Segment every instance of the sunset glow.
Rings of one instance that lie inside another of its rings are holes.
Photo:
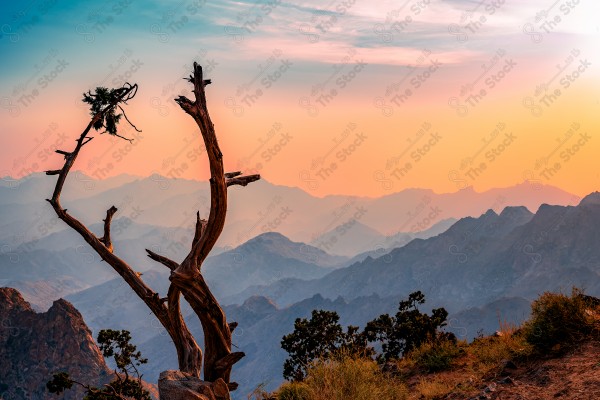
[[[98,179],[124,173],[146,176],[153,173],[188,179],[206,179],[209,173],[196,126],[171,100],[180,94],[191,95],[183,78],[190,73],[193,60],[201,64],[212,83],[207,89],[209,108],[220,139],[227,170],[257,171],[272,183],[299,187],[315,195],[344,194],[379,196],[411,187],[430,188],[437,192],[452,192],[470,185],[478,191],[526,182],[553,185],[580,196],[598,189],[600,180],[597,156],[600,152],[599,126],[600,59],[598,52],[597,6],[594,2],[422,1],[364,3],[351,1],[334,2],[325,8],[321,3],[253,2],[238,1],[210,2],[192,0],[147,2],[110,1],[98,6],[33,1],[29,7],[3,4],[0,131],[2,135],[0,175],[16,178],[55,167],[62,161],[52,150],[68,147],[88,122],[88,111],[80,101],[82,92],[97,86],[117,87],[126,81],[139,83],[139,93],[126,109],[129,117],[143,132],[131,143],[99,134],[78,160],[77,168]],[[123,136],[133,136],[134,132],[123,125]]]

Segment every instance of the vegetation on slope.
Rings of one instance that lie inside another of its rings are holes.
[[[450,339],[441,334],[429,335],[427,340],[407,351],[404,355],[394,359],[377,358],[349,352],[347,347],[313,360],[306,366],[306,376],[284,384],[273,394],[258,390],[254,393],[254,399],[300,400],[345,399],[434,399],[497,398],[499,392],[505,391],[502,398],[512,398],[509,391],[531,390],[549,367],[541,365],[563,356],[579,360],[588,360],[595,357],[595,364],[583,367],[597,382],[585,381],[586,390],[600,390],[598,349],[600,337],[600,300],[583,294],[580,289],[574,289],[570,295],[559,293],[545,293],[532,303],[532,317],[519,328],[500,321],[500,330],[493,336],[476,338],[471,344]],[[556,393],[558,397],[569,394],[569,387],[564,387]],[[591,349],[590,357],[581,354],[581,349]],[[524,379],[519,385],[515,385],[511,375],[517,379]],[[557,367],[564,374],[573,373],[563,368]],[[585,398],[592,398],[596,393],[589,392]],[[540,383],[541,387],[548,384],[547,380]],[[535,398],[547,398],[542,395]]]

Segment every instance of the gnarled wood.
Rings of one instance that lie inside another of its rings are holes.
[[[56,150],[66,159],[61,170],[47,170],[46,175],[58,175],[52,198],[48,200],[59,218],[82,236],[88,243],[127,283],[145,303],[167,331],[176,347],[180,371],[199,378],[204,360],[204,380],[214,383],[222,379],[231,391],[238,385],[230,380],[231,367],[243,357],[244,352],[231,352],[231,332],[237,324],[227,322],[224,312],[208,287],[201,273],[201,265],[215,244],[223,229],[227,208],[227,187],[233,185],[246,185],[261,178],[259,175],[242,176],[240,171],[224,173],[222,156],[206,104],[205,87],[212,81],[203,79],[201,66],[194,62],[194,71],[188,80],[194,85],[194,102],[181,95],[175,100],[187,114],[193,117],[200,128],[209,159],[210,171],[211,206],[208,220],[201,219],[197,212],[195,232],[190,251],[181,264],[147,249],[147,256],[171,269],[169,290],[166,298],[153,291],[129,265],[114,254],[110,232],[111,221],[117,210],[114,206],[108,209],[104,221],[104,234],[100,239],[61,206],[60,196],[67,177],[82,147],[92,139],[89,135],[91,129],[102,122],[104,115],[117,107],[125,114],[121,105],[134,97],[137,91],[137,85],[125,84],[122,88],[114,90],[115,95],[107,105],[94,115],[77,140],[73,151]],[[199,318],[204,331],[205,343],[204,354],[197,344],[181,315],[180,302],[182,294]],[[114,136],[129,140],[113,132]],[[136,128],[125,115],[126,121]]]
[[[113,217],[117,210],[117,208],[113,205],[107,211],[106,219],[104,221],[104,236],[100,240],[111,253],[113,252],[113,247],[110,235],[110,225]]]
[[[223,311],[201,275],[201,265],[215,244],[223,229],[227,208],[227,187],[233,184],[246,185],[261,178],[259,175],[241,176],[241,172],[225,173],[223,166],[223,156],[219,147],[214,127],[208,112],[204,87],[212,82],[204,80],[201,66],[194,62],[194,74],[188,79],[194,86],[195,102],[183,96],[174,99],[186,113],[193,117],[200,129],[208,156],[211,175],[210,181],[211,205],[208,220],[204,223],[197,215],[196,233],[192,243],[192,249],[180,266],[171,272],[171,284],[177,286],[200,319],[203,328],[205,340],[204,355],[204,380],[213,381],[221,378],[228,384],[232,365],[242,357],[243,353],[239,352],[235,357],[231,358],[231,332]],[[236,360],[229,364],[224,364],[221,360]]]

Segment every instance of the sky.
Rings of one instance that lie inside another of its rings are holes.
[[[126,105],[127,116],[143,132],[139,133],[122,124],[120,134],[134,139],[132,143],[98,132],[80,155],[75,168],[99,179],[124,173],[146,176],[155,173],[174,178],[208,179],[207,161],[197,126],[172,100],[179,95],[191,97],[190,84],[183,79],[191,73],[193,61],[199,63],[213,83],[206,88],[209,108],[228,171],[258,172],[270,182],[301,188],[317,196],[336,194],[379,196],[409,188],[428,188],[442,194],[470,187],[477,191],[520,184],[553,185],[580,196],[599,189],[600,41],[600,3],[591,1],[409,0],[375,2],[344,0],[301,2],[278,1],[128,0],[102,1],[30,0],[0,4],[0,176],[17,178],[63,165],[55,149],[70,150],[89,120],[89,111],[81,101],[83,92],[99,86],[119,87],[126,82],[139,84],[138,95]]]

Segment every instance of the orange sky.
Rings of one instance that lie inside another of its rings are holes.
[[[554,31],[546,33],[542,20],[535,22],[536,10],[547,5],[509,5],[490,14],[487,4],[468,18],[484,17],[486,21],[476,33],[459,24],[470,37],[462,43],[453,27],[465,8],[458,3],[442,16],[439,2],[416,15],[412,3],[395,13],[376,12],[361,4],[349,11],[329,29],[321,29],[314,17],[306,19],[309,29],[291,29],[286,23],[291,11],[281,8],[240,42],[222,38],[214,46],[215,33],[197,34],[196,45],[180,36],[162,45],[146,29],[109,51],[109,38],[127,28],[119,20],[90,45],[71,33],[66,40],[48,23],[35,28],[55,40],[24,36],[19,43],[0,42],[2,52],[14,56],[4,68],[0,128],[2,139],[0,175],[18,177],[57,166],[62,162],[52,149],[71,149],[73,141],[87,123],[87,111],[79,102],[82,92],[96,83],[108,85],[128,79],[141,85],[138,95],[128,106],[128,115],[143,132],[132,144],[100,134],[85,150],[75,167],[97,178],[124,173],[147,175],[156,172],[169,177],[207,179],[206,163],[195,123],[170,100],[181,92],[190,94],[188,85],[181,79],[193,58],[204,64],[213,83],[207,90],[207,97],[228,170],[259,171],[265,179],[278,184],[300,187],[315,195],[346,194],[377,196],[411,187],[430,188],[437,192],[450,192],[471,184],[477,191],[512,185],[528,180],[553,185],[581,196],[600,188],[599,162],[600,58],[597,54],[598,25],[592,18],[595,5],[582,4],[565,15],[561,7],[551,10],[563,19]],[[405,14],[414,21],[402,29],[392,24]],[[542,38],[538,43],[528,30],[531,24]],[[53,71],[55,78],[44,83],[39,79]],[[28,99],[21,96],[36,89],[41,93]],[[313,44],[307,38],[307,32],[320,36]],[[228,23],[212,18],[216,29]],[[131,136],[134,132],[124,129],[122,135]],[[385,32],[394,35],[385,43]]]

